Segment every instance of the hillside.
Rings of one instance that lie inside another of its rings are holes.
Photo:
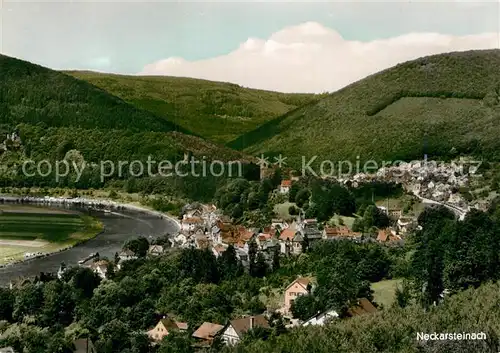
[[[150,113],[131,106],[122,100],[92,85],[59,72],[31,63],[6,56],[0,55],[0,70],[2,79],[0,81],[0,123],[7,124],[25,123],[56,127],[75,127],[91,129],[97,128],[114,129],[125,129],[139,131],[186,131],[167,120],[161,119]]]
[[[380,161],[421,159],[425,152],[431,157],[450,157],[460,153],[476,154],[489,158],[499,158],[500,144],[497,138],[500,132],[500,70],[500,50],[495,50],[450,53],[427,57],[404,63],[368,77],[344,88],[322,99],[292,111],[230,142],[228,146],[254,154],[260,153],[283,154],[296,164],[304,155],[308,158],[318,155],[318,159],[341,160],[349,159],[354,161],[357,155],[363,161],[374,159]]]
[[[0,84],[0,132],[12,132],[15,126],[19,128],[22,140],[26,143],[30,142],[30,154],[40,157],[53,157],[56,149],[59,148],[59,154],[65,152],[62,145],[79,149],[88,161],[97,161],[101,159],[142,158],[151,154],[158,158],[167,157],[187,151],[225,160],[242,158],[242,154],[203,140],[171,122],[152,113],[133,106],[119,98],[95,86],[62,73],[41,66],[17,59],[0,55],[0,70],[2,77]]]
[[[25,186],[95,188],[103,187],[108,182],[117,182],[119,186],[132,176],[128,166],[123,173],[117,172],[105,180],[101,176],[99,168],[104,161],[146,163],[149,157],[154,162],[152,174],[160,161],[176,162],[183,159],[186,152],[190,152],[199,160],[249,160],[242,153],[204,140],[171,122],[150,112],[142,110],[103,90],[88,83],[62,73],[24,61],[0,55],[0,71],[2,78],[0,85],[0,135],[4,136],[0,150],[0,186]],[[160,192],[171,195],[196,197],[210,199],[219,180],[215,178],[176,177],[166,178],[149,178],[149,171],[145,170],[135,176],[144,177],[136,188],[138,192]],[[65,158],[74,158],[88,162],[82,178],[77,180],[73,171],[66,178],[56,178],[54,168],[44,176],[40,173],[30,176],[20,169],[24,161],[31,159],[52,163]],[[10,136],[16,130],[18,137],[5,139],[6,133]]]
[[[434,353],[453,352],[460,353],[473,352],[478,353],[497,352],[499,347],[498,335],[500,334],[498,318],[499,284],[493,283],[484,285],[476,289],[470,289],[450,298],[444,304],[426,312],[418,306],[412,306],[402,309],[397,307],[371,314],[340,321],[334,321],[322,327],[315,326],[295,328],[287,334],[265,341],[246,342],[224,352],[252,353],[279,352],[305,353],[309,352],[324,353],[336,352],[341,353],[361,352]],[[417,340],[417,333],[429,334],[434,333],[474,333],[485,332],[487,339],[475,340]]]
[[[203,137],[215,142],[225,143],[253,129],[262,124],[312,100],[319,100],[319,95],[297,94],[289,94],[244,88],[235,84],[180,77],[150,76],[131,76],[108,74],[84,71],[68,71],[66,73],[103,89],[142,109],[149,111]]]

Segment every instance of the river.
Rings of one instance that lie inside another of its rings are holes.
[[[92,253],[98,252],[100,256],[104,256],[113,259],[116,252],[120,251],[122,246],[126,240],[140,235],[155,238],[166,233],[174,233],[178,231],[178,226],[173,220],[166,217],[160,218],[158,215],[134,210],[126,210],[114,211],[110,213],[94,210],[85,210],[84,212],[99,219],[104,224],[104,231],[95,237],[82,244],[74,247],[42,258],[38,258],[0,268],[0,286],[6,286],[13,280],[23,276],[33,276],[38,275],[42,272],[56,272],[63,261],[68,265],[77,265],[78,261]]]

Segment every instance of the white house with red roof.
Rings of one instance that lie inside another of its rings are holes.
[[[282,180],[281,184],[279,189],[280,193],[285,194],[287,194],[290,190],[292,184],[292,180]]]

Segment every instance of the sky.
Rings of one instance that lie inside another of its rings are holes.
[[[500,48],[500,3],[496,1],[416,1],[366,2],[256,1],[239,2],[135,1],[84,1],[32,2],[16,0],[4,0],[1,6],[0,53],[56,69],[75,69],[130,74],[185,76],[232,82],[248,87],[291,92],[331,92],[373,73],[402,62],[426,55],[459,50]]]

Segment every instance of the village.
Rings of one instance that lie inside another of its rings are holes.
[[[352,227],[341,221],[334,225],[311,218],[306,218],[303,213],[285,218],[273,218],[267,226],[261,228],[244,226],[236,223],[213,204],[190,203],[185,205],[179,217],[179,231],[175,234],[170,234],[161,242],[150,241],[146,257],[153,257],[165,255],[173,249],[191,248],[210,251],[217,259],[232,246],[239,262],[248,269],[249,265],[250,247],[255,246],[258,252],[265,260],[268,266],[272,268],[274,256],[285,257],[300,256],[304,249],[318,241],[331,241],[346,240],[358,243],[375,242],[393,246],[403,246],[407,235],[419,227],[416,215],[402,209],[383,202],[376,206],[390,221],[388,226],[372,232],[354,231]],[[280,302],[278,307],[268,308],[264,313],[257,315],[247,315],[232,319],[228,318],[226,323],[205,322],[199,327],[190,328],[187,323],[177,321],[173,315],[164,314],[156,325],[145,332],[152,341],[158,343],[173,331],[184,332],[189,331],[196,342],[196,347],[209,347],[216,337],[228,345],[235,345],[241,341],[246,332],[258,328],[269,328],[268,318],[276,312],[284,319],[286,327],[325,325],[329,321],[339,318],[339,313],[334,310],[319,312],[308,319],[302,320],[293,317],[292,308],[295,299],[301,296],[311,294],[316,288],[315,278],[299,276],[288,284],[279,294]],[[399,167],[380,171],[373,175],[358,174],[342,182],[355,186],[374,180],[380,180],[401,183],[405,191],[413,197],[456,208],[464,213],[472,207],[456,191],[457,187],[467,185],[469,181],[466,176],[444,178],[443,169],[429,170],[416,176],[410,165],[404,165]],[[92,254],[78,265],[89,268],[102,279],[108,278],[111,260],[100,259],[98,254]],[[348,317],[364,315],[378,311],[377,305],[366,298],[358,298],[356,305],[351,306],[346,313]],[[139,255],[125,246],[122,251],[116,254],[114,263],[117,272],[128,261],[137,259]],[[286,197],[297,178],[290,178],[281,181],[275,192]],[[68,269],[62,263],[56,277],[61,278]],[[445,168],[445,172],[454,174],[454,170]],[[93,345],[88,340],[86,346]],[[11,284],[12,287],[23,284]]]

